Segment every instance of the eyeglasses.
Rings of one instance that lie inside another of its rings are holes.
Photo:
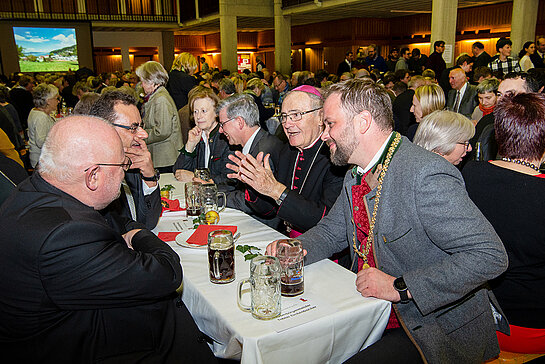
[[[468,150],[470,143],[471,142],[468,141],[464,142],[459,142],[456,144],[464,145],[465,149]]]
[[[122,167],[124,171],[128,171],[132,165],[132,162],[130,158],[129,157],[125,157],[124,163],[118,163],[120,164],[112,163],[96,163],[92,166],[84,170],[84,172],[86,172],[91,168],[94,166],[115,166]]]
[[[237,118],[239,116],[229,119],[222,123],[223,122],[219,122],[219,127],[223,129],[225,124],[229,123],[228,122],[233,120]]]
[[[291,121],[296,122],[301,120],[303,115],[322,109],[322,107],[321,107],[310,110],[301,112],[294,112],[289,114],[285,113],[280,114],[280,122],[283,124],[287,121],[288,117]]]
[[[128,130],[133,134],[136,134],[139,128],[142,128],[143,130],[143,124],[139,124],[135,123],[130,125],[132,126],[129,126],[118,124],[113,123],[114,126]]]

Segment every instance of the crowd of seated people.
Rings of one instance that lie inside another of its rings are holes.
[[[479,41],[472,45],[472,55],[460,54],[450,69],[443,60],[444,42],[436,41],[428,58],[416,48],[393,48],[384,58],[376,44],[347,53],[335,72],[300,70],[285,74],[267,69],[262,61],[257,71],[232,72],[211,67],[199,71],[205,64],[186,51],[178,55],[169,72],[158,62],[148,61],[132,72],[112,72],[96,75],[84,68],[75,72],[16,75],[11,79],[3,78],[0,87],[1,171],[14,189],[27,175],[40,168],[42,150],[50,130],[67,114],[100,117],[113,126],[121,139],[128,166],[118,190],[119,196],[100,209],[108,224],[122,236],[132,229],[131,221],[146,229],[154,228],[159,218],[159,173],[172,173],[181,182],[217,183],[219,189],[228,193],[228,206],[239,209],[290,237],[314,236],[318,223],[331,223],[341,213],[335,209],[337,199],[347,193],[365,197],[357,187],[347,192],[346,180],[367,181],[372,190],[378,181],[371,178],[375,171],[353,168],[347,169],[344,165],[364,167],[346,156],[357,144],[346,145],[336,139],[334,107],[324,104],[329,98],[353,93],[342,85],[377,88],[372,92],[391,116],[391,135],[384,127],[377,136],[401,135],[401,144],[411,142],[451,163],[448,168],[422,151],[414,152],[458,177],[461,169],[471,199],[493,226],[506,249],[509,260],[506,272],[489,281],[501,308],[499,312],[509,321],[511,336],[498,332],[500,348],[510,351],[545,353],[545,316],[539,306],[541,295],[539,283],[545,279],[545,235],[537,204],[544,182],[540,170],[545,157],[541,131],[545,126],[544,100],[541,96],[545,85],[545,39],[525,43],[518,60],[511,56],[511,40],[500,37],[496,45],[497,55],[490,56]],[[354,253],[332,250],[327,256],[358,272],[363,268]],[[211,180],[205,181],[193,177],[196,168],[209,168]],[[354,239],[365,240],[369,230],[354,229]],[[365,134],[373,124],[362,117],[360,133]],[[499,210],[494,200],[502,200],[503,207]],[[342,112],[359,114],[342,106]],[[362,208],[371,217],[372,207]],[[354,100],[335,100],[342,105]],[[346,141],[352,133],[339,135]],[[374,155],[375,163],[385,156]],[[513,210],[517,218],[510,221]]]

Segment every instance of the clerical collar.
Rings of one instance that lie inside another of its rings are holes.
[[[378,151],[376,153],[372,159],[365,168],[363,168],[359,166],[356,167],[356,170],[357,174],[363,175],[376,165],[378,164],[379,160],[383,159],[382,156],[386,150],[387,146],[391,143],[393,137],[393,133],[392,131]]]
[[[308,146],[304,148],[296,148],[299,149],[300,151],[313,148],[318,141],[320,140],[323,133],[323,130],[318,137]]]
[[[259,126],[254,133],[252,135],[247,141],[243,147],[242,152],[245,155],[249,154],[252,144],[257,134],[261,128]]]

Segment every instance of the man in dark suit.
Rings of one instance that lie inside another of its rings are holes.
[[[488,66],[488,65],[492,59],[492,58],[484,49],[484,45],[480,42],[475,42],[472,46],[472,52],[474,57],[473,66],[474,69],[481,66]]]
[[[323,131],[322,106],[323,102],[320,92],[312,86],[303,85],[289,92],[282,105],[281,123],[289,142],[282,148],[274,174],[270,165],[270,157],[259,154],[256,158],[237,152],[229,157],[234,163],[228,167],[236,172],[227,176],[236,178],[253,188],[247,190],[246,201],[257,215],[268,218],[278,217],[285,223],[276,228],[280,231],[295,236],[316,225],[334,204],[340,192],[345,169],[333,166],[330,160],[326,143],[319,139]]]
[[[20,76],[17,86],[13,87],[9,92],[11,103],[16,109],[22,126],[25,131],[28,127],[28,121],[27,123],[28,116],[34,105],[32,93],[31,93],[35,85],[35,80],[31,77],[26,75]]]
[[[448,109],[462,114],[470,119],[475,108],[478,104],[477,98],[477,91],[475,86],[468,83],[466,75],[462,68],[456,68],[451,70],[449,76],[449,82],[452,88],[448,93],[447,106]]]
[[[2,206],[0,213],[0,263],[3,268],[0,272],[0,346],[3,363],[154,363],[211,362],[215,360],[206,344],[198,344],[199,332],[185,307],[175,294],[183,279],[178,255],[151,232],[134,225],[123,235],[111,227],[99,213],[116,198],[130,161],[125,155],[120,138],[112,126],[100,119],[87,116],[70,116],[56,123],[50,131],[42,150],[38,170],[20,185]]]
[[[122,185],[120,197],[113,201],[107,208],[102,211],[111,222],[119,225],[119,231],[124,231],[124,227],[120,225],[125,219],[120,220],[115,217],[119,216],[140,222],[148,229],[152,229],[157,225],[161,212],[161,204],[160,191],[158,183],[159,175],[154,168],[150,153],[144,141],[148,136],[142,125],[141,117],[136,105],[136,100],[131,96],[119,91],[112,91],[104,94],[91,106],[90,115],[103,118],[114,126],[123,143],[125,153],[132,161],[131,169],[127,171]]]
[[[339,63],[337,71],[337,75],[340,76],[344,73],[347,72],[351,72],[352,66],[353,56],[353,52],[348,50],[345,54],[345,59],[341,62]]]
[[[542,37],[537,40],[536,45],[536,52],[533,53],[535,54],[530,55],[530,58],[534,66],[534,68],[545,68],[545,38]]]
[[[216,112],[219,118],[220,127],[219,131],[225,135],[231,145],[241,145],[243,155],[249,154],[255,157],[261,152],[265,155],[270,155],[271,167],[273,171],[278,163],[279,153],[283,144],[277,137],[270,134],[259,126],[259,111],[257,106],[250,95],[246,94],[236,94],[219,102],[216,108]],[[246,185],[239,181],[235,190],[227,193],[227,207],[234,208],[253,215],[253,210],[246,204],[245,195]]]

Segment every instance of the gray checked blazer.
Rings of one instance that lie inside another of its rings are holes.
[[[394,277],[403,276],[413,298],[408,304],[393,304],[401,324],[428,363],[480,363],[497,355],[499,351],[490,301],[499,309],[494,297],[484,286],[486,282],[502,273],[507,267],[507,256],[501,241],[490,224],[469,198],[460,172],[444,159],[413,144],[404,136],[401,145],[393,157],[383,183],[374,235],[373,249],[377,268]],[[307,264],[326,258],[352,244],[353,234],[351,186],[355,185],[355,177],[349,171],[345,178],[343,191],[329,213],[318,225],[299,237],[308,252],[306,259]],[[376,187],[365,197],[369,212],[373,210],[376,193]],[[353,259],[353,270],[357,271],[357,262]]]

